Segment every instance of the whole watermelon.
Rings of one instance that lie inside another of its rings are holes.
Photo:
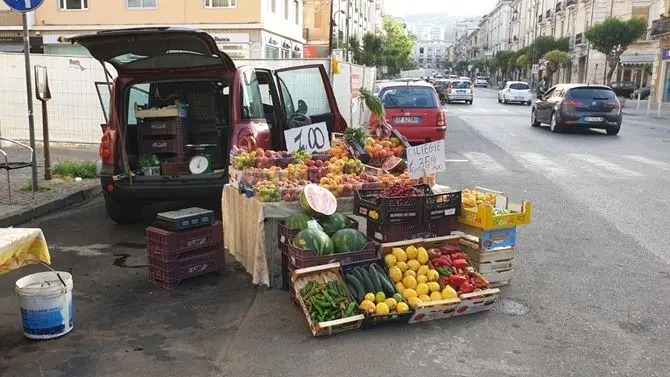
[[[333,234],[339,230],[348,228],[351,224],[351,220],[346,216],[342,214],[338,213],[334,213],[334,214],[324,219],[319,221],[319,223],[322,227],[324,231],[329,234]]]
[[[312,219],[308,214],[304,213],[299,213],[291,216],[286,219],[284,223],[285,227],[292,230],[303,230],[307,228],[307,222]]]
[[[364,234],[357,230],[353,229],[343,229],[336,232],[332,237],[333,244],[335,253],[344,253],[361,251],[368,242],[367,238]]]
[[[308,249],[318,256],[329,255],[333,253],[334,249],[333,242],[327,234],[320,230],[308,228],[301,231],[297,234],[294,240],[294,246],[303,249]]]

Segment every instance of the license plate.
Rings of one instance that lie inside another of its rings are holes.
[[[522,100],[523,98],[519,96],[516,96],[515,99],[518,100]]]
[[[602,122],[603,120],[603,118],[601,117],[585,117],[585,121],[590,122]]]
[[[420,117],[395,117],[394,119],[395,123],[413,124],[420,123]]]
[[[466,93],[466,91],[464,90],[457,90],[457,93]]]

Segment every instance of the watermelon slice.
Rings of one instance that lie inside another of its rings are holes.
[[[391,156],[386,159],[382,166],[382,169],[388,172],[396,172],[403,171],[407,168],[406,167],[405,161],[401,158],[396,156]]]
[[[300,198],[300,204],[308,213],[314,216],[329,216],[335,214],[337,207],[337,201],[334,195],[328,190],[316,184],[307,184],[304,188]]]

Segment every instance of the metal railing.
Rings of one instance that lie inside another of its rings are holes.
[[[575,6],[578,4],[578,0],[566,0],[566,7]]]
[[[583,33],[579,33],[575,35],[574,42],[575,45],[580,45],[584,43],[584,40]]]
[[[562,2],[558,2],[556,5],[555,9],[555,13],[557,13],[557,14],[563,11],[564,11],[563,4]]]
[[[667,19],[659,19],[652,21],[651,31],[650,32],[650,36],[654,37],[670,33],[670,18],[665,18]]]

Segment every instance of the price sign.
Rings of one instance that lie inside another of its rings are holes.
[[[433,142],[411,147],[407,149],[407,157],[409,177],[414,179],[429,175],[437,172],[445,170],[446,149],[444,140]]]
[[[330,142],[327,127],[325,122],[321,122],[287,130],[284,133],[287,149],[290,153],[291,152],[303,149],[309,153],[327,151],[330,147]]]

